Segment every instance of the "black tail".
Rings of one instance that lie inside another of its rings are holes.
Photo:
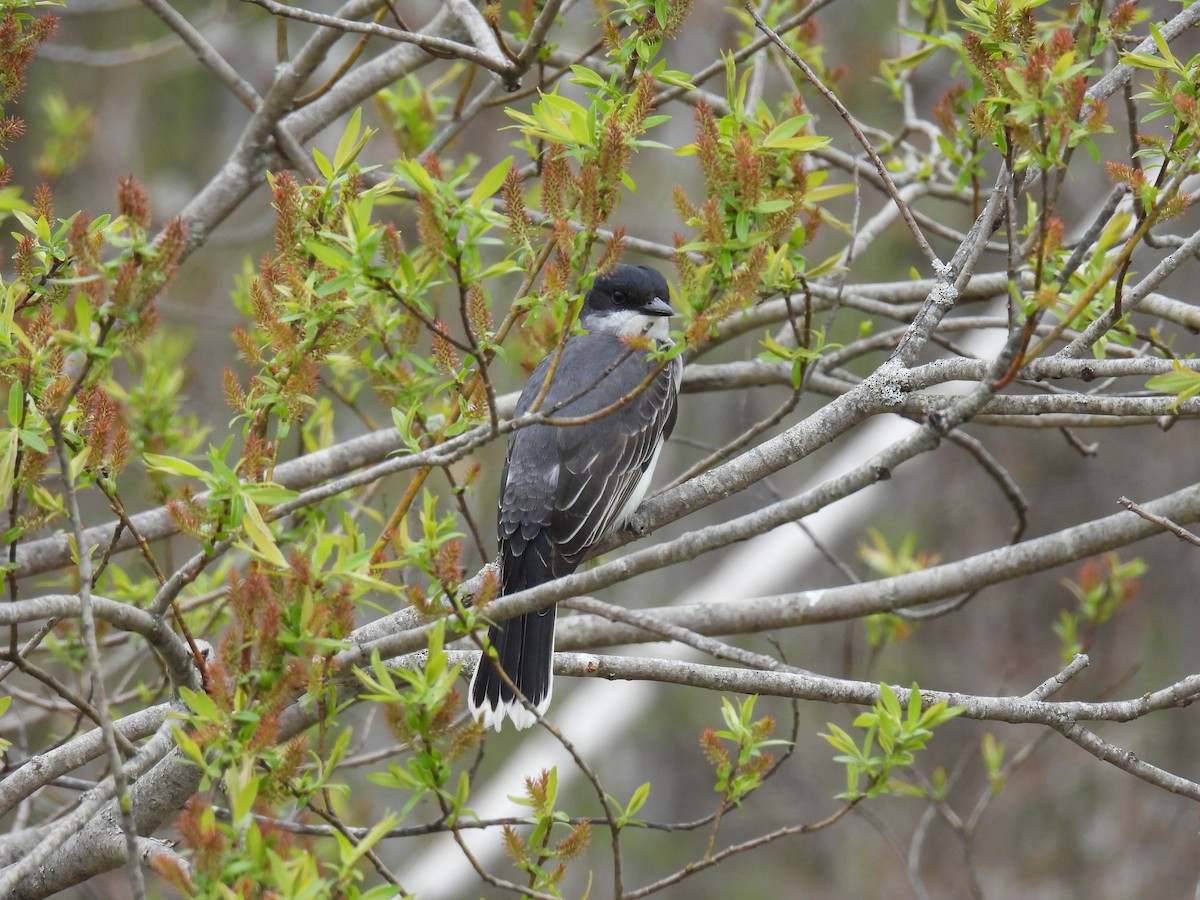
[[[552,660],[554,640],[555,606],[525,615],[489,627],[489,639],[497,654],[496,662],[486,657],[481,659],[471,685],[471,710],[477,714],[482,711],[484,725],[499,730],[507,713],[515,727],[521,729],[531,726],[537,720],[517,699],[495,668],[498,663],[527,700],[543,713],[548,706],[552,688]]]
[[[497,659],[481,658],[471,683],[469,705],[473,714],[482,718],[483,724],[499,730],[507,714],[517,729],[529,728],[537,720],[519,701],[497,671],[497,663],[521,693],[541,713],[548,708],[552,687],[552,661],[554,645],[555,607],[551,606],[489,627],[489,640],[497,655]],[[528,543],[519,558],[502,553],[502,595],[508,595],[570,573],[576,567],[557,554],[548,536],[543,532]]]

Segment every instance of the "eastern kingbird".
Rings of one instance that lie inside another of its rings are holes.
[[[675,425],[683,359],[676,357],[659,370],[647,340],[661,349],[671,345],[667,324],[672,312],[666,280],[659,272],[644,266],[619,265],[606,275],[597,277],[581,308],[579,322],[585,332],[569,337],[557,358],[553,352],[535,368],[517,403],[516,417],[535,411],[554,419],[574,419],[574,424],[534,424],[515,431],[510,438],[500,491],[498,527],[502,595],[508,595],[572,573],[592,546],[627,523],[647,491],[661,448]],[[551,694],[555,609],[554,605],[489,627],[489,639],[498,659],[481,658],[471,684],[469,703],[473,715],[498,731],[507,715],[519,730],[537,721],[499,676],[498,665],[539,713],[547,709]],[[542,386],[553,367],[549,387]]]

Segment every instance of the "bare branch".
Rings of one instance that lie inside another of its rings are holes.
[[[379,36],[395,42],[412,44],[424,50],[474,63],[504,78],[509,83],[518,85],[522,70],[512,64],[501,54],[491,55],[486,50],[430,34],[406,31],[373,22],[362,22],[347,18],[343,14],[331,16],[285,5],[274,0],[244,0],[266,10],[274,15],[321,26],[330,30]]]

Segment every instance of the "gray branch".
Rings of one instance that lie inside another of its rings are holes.
[[[101,732],[97,728],[60,746],[29,758],[7,774],[0,784],[0,815],[5,814],[40,788],[103,754],[104,750]],[[114,727],[130,741],[136,741],[151,735],[160,727],[169,705],[161,704],[137,712],[114,722]],[[0,865],[8,865],[14,859],[4,856],[11,836],[0,839]]]
[[[1200,693],[1200,675],[1192,675],[1166,688],[1130,700],[1107,702],[1053,702],[1022,697],[986,697],[920,688],[923,707],[942,702],[963,708],[963,718],[1016,724],[1042,724],[1055,730],[1093,755],[1149,783],[1194,800],[1200,800],[1200,785],[1138,759],[1136,755],[1104,740],[1078,723],[1084,721],[1130,722],[1153,712],[1185,706]],[[654,681],[720,691],[867,706],[880,700],[879,685],[814,675],[713,666],[668,659],[560,654],[555,659],[555,674],[616,680]],[[907,707],[912,691],[900,686],[892,686],[900,702]]]
[[[705,635],[750,633],[850,619],[935,602],[1047,570],[1119,548],[1164,532],[1162,526],[1124,511],[1043,536],[909,574],[857,584],[772,596],[651,610],[667,622],[678,623]],[[588,616],[566,618],[557,628],[556,646],[568,650],[656,640],[655,636],[637,629]],[[1142,505],[1156,515],[1185,526],[1200,520],[1200,485],[1193,485]],[[489,617],[508,617],[500,606],[535,592],[531,591],[489,604]],[[597,567],[597,573],[616,562]]]
[[[83,795],[75,808],[54,823],[49,830],[34,829],[27,849],[15,838],[4,850],[18,854],[18,859],[0,871],[0,895],[14,900],[47,896],[79,882],[99,872],[122,865],[127,860],[126,842],[120,826],[120,814],[113,799],[114,783],[111,775]],[[139,835],[148,835],[181,806],[157,779],[140,777],[175,749],[170,723],[164,723],[155,734],[123,768],[127,779],[133,784],[130,790],[131,808]],[[193,794],[200,781],[200,768],[179,763],[190,777],[185,784]]]

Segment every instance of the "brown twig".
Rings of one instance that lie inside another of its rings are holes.
[[[1200,538],[1191,532],[1166,517],[1157,515],[1145,509],[1127,497],[1123,496],[1116,501],[1122,506],[1146,520],[1158,525],[1182,540],[1193,545],[1200,547]]]

